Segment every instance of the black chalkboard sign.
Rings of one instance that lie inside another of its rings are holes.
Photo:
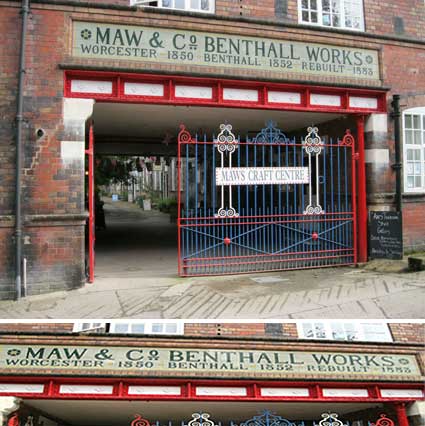
[[[402,216],[400,212],[384,211],[371,211],[369,214],[369,257],[372,259],[402,259],[403,255],[402,220]]]

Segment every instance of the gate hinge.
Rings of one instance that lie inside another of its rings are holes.
[[[353,157],[355,160],[359,160],[359,153],[355,153],[354,152]]]

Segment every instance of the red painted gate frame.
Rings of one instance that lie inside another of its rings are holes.
[[[250,80],[238,80],[167,75],[91,71],[71,70],[65,70],[64,75],[64,96],[71,98],[89,98],[101,102],[177,105],[242,108],[270,110],[339,113],[348,114],[356,117],[357,129],[357,151],[355,157],[357,164],[357,180],[356,184],[358,200],[357,205],[357,262],[366,262],[368,258],[367,234],[366,175],[365,169],[364,130],[365,116],[371,113],[386,113],[386,91],[381,89],[332,87],[313,84],[301,84],[269,82]],[[150,83],[163,85],[163,96],[130,95],[126,93],[124,84],[129,83]],[[212,99],[184,98],[176,98],[176,88],[179,85],[211,87]],[[258,100],[254,102],[224,99],[223,93],[225,88],[242,89],[258,89]],[[72,80],[82,80],[90,82],[109,82],[111,89],[107,94],[102,91],[95,93],[73,91]],[[269,103],[267,94],[270,90],[298,92],[300,96],[300,104],[287,104]],[[310,97],[311,93],[331,96],[340,95],[340,106],[320,106],[311,104]],[[93,233],[90,238],[89,263],[89,282],[94,282],[94,206],[93,202],[89,213],[91,221],[90,229]],[[377,101],[377,108],[365,108],[351,107],[350,96],[363,97],[374,97]],[[86,153],[93,159],[93,146]],[[94,170],[89,170],[89,181],[93,179]],[[93,136],[91,132],[91,140],[93,143]]]

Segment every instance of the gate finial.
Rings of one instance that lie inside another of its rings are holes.
[[[194,141],[191,135],[187,129],[186,128],[184,124],[180,124],[180,129],[181,129],[178,135],[178,143],[189,143],[194,142]]]
[[[344,136],[343,137],[342,141],[340,141],[340,145],[347,146],[354,146],[354,142],[355,142],[353,135],[351,133],[350,129],[346,129],[346,132]]]
[[[150,422],[142,417],[140,414],[135,414],[134,416],[135,418],[136,419],[131,422],[131,426],[150,426]]]
[[[387,417],[387,415],[383,413],[384,414],[381,414],[379,419],[375,422],[377,423],[371,423],[371,426],[394,426],[394,421]]]
[[[338,414],[334,413],[324,413],[320,416],[322,416],[322,420],[319,422],[319,426],[347,426],[342,421],[338,419]]]

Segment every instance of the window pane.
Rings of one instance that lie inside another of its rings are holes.
[[[322,10],[325,11],[330,11],[330,0],[322,0]]]
[[[311,22],[313,23],[317,23],[318,21],[318,16],[317,12],[311,12]]]
[[[332,18],[332,26],[335,27],[339,27],[340,25],[340,20],[339,15],[333,15]]]
[[[391,341],[389,334],[388,326],[386,324],[378,323],[363,323],[362,325],[364,337],[366,341]]]
[[[304,323],[303,326],[303,334],[305,338],[312,338],[316,337],[314,335],[313,328],[311,323]]]
[[[407,164],[407,173],[408,175],[412,175],[414,170],[414,163],[410,162],[409,162]]]
[[[322,339],[326,338],[326,332],[325,334],[324,324],[320,323],[315,323],[314,325],[314,329],[315,337],[318,338]]]
[[[413,128],[418,129],[420,129],[420,116],[418,115],[413,115]]]
[[[344,340],[346,337],[344,330],[344,329],[341,323],[332,323],[331,325],[332,337],[333,339],[338,340]]]
[[[412,132],[411,130],[406,130],[405,132],[406,140],[406,144],[411,144],[413,143]]]
[[[354,323],[345,323],[344,326],[347,338],[347,340],[358,340],[359,338],[359,334]]]
[[[302,8],[304,9],[308,9],[308,0],[302,0]]]
[[[200,9],[199,4],[199,0],[191,0],[190,3],[190,8],[193,9]]]
[[[131,332],[134,333],[143,333],[145,332],[145,328],[143,323],[137,323],[135,324],[131,324]]]
[[[415,188],[421,188],[422,184],[421,183],[421,176],[415,176]]]
[[[168,333],[173,334],[177,333],[177,324],[173,323],[170,323],[165,325],[165,332]]]
[[[414,186],[414,177],[412,176],[408,176],[407,179],[407,185],[409,189],[412,189]]]
[[[323,14],[322,18],[323,22],[323,25],[330,26],[331,24],[331,16],[328,14]]]
[[[302,21],[307,22],[309,22],[309,15],[308,11],[303,11],[302,14]]]
[[[128,324],[115,324],[114,332],[119,333],[126,333],[128,330]]]
[[[161,323],[153,323],[152,326],[152,332],[155,333],[162,333],[163,331],[163,324]]]
[[[174,0],[174,7],[177,9],[185,9],[185,0]]]
[[[210,4],[209,0],[201,0],[201,10],[210,10]]]
[[[414,133],[414,143],[417,144],[421,144],[421,132],[417,130],[415,130]]]
[[[405,117],[405,127],[408,128],[412,128],[412,116],[406,114]]]
[[[310,8],[317,11],[318,9],[317,4],[317,0],[311,0],[310,3]]]

